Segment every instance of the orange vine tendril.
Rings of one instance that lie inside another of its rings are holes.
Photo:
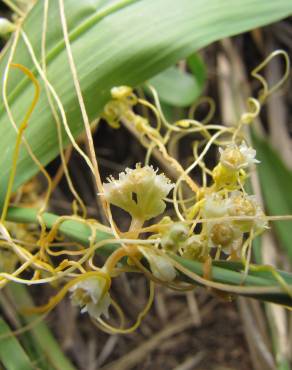
[[[1,218],[1,223],[4,223],[6,217],[13,186],[14,181],[16,172],[18,156],[22,138],[24,131],[27,127],[29,120],[34,110],[39,99],[40,93],[40,87],[38,81],[30,70],[24,66],[20,64],[15,63],[11,63],[10,67],[16,68],[20,70],[33,82],[35,89],[34,97],[30,106],[26,113],[24,118],[22,122],[19,127],[15,146],[13,154],[12,162],[12,166],[8,182],[7,190],[2,211]]]

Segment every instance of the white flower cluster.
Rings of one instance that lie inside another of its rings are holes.
[[[267,222],[263,219],[264,214],[260,206],[256,201],[254,196],[245,195],[239,191],[230,192],[230,197],[225,198],[220,194],[214,193],[206,197],[206,200],[203,209],[202,216],[207,219],[218,218],[218,220],[211,221],[206,223],[207,232],[208,246],[211,248],[220,246],[225,253],[230,254],[234,251],[238,253],[242,245],[244,233],[250,232],[252,229],[256,232],[262,232],[267,226]],[[251,219],[243,220],[224,220],[224,217],[240,217],[251,216]],[[223,220],[219,221],[222,216]]]
[[[137,218],[141,220],[148,220],[159,215],[164,211],[166,206],[163,200],[174,186],[164,174],[159,174],[159,176],[152,166],[148,166],[142,167],[138,164],[135,169],[130,169],[128,168],[123,172],[119,174],[119,179],[109,178],[109,182],[103,184],[104,188],[104,193],[103,195],[108,202],[123,209],[129,213],[133,218]]]

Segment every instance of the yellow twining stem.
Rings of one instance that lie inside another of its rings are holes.
[[[108,333],[117,334],[128,334],[134,332],[140,325],[143,319],[149,311],[152,305],[154,298],[155,289],[155,285],[151,280],[149,283],[149,295],[148,300],[144,308],[139,314],[136,321],[131,327],[123,329],[124,328],[117,328],[107,323],[103,320],[102,319],[98,319],[98,321],[101,325],[101,329],[106,329]],[[115,304],[115,308],[117,307]]]
[[[106,283],[104,288],[104,292],[106,292],[110,289],[111,282],[110,278],[108,274],[100,270],[101,271],[94,271],[83,273],[79,276],[74,279],[71,280],[65,285],[62,288],[55,296],[51,297],[48,303],[41,306],[36,307],[24,308],[22,310],[23,313],[28,314],[32,314],[48,312],[52,310],[64,297],[67,293],[74,285],[83,280],[85,280],[89,277],[97,276],[98,277],[102,277],[105,281]]]
[[[1,224],[5,221],[12,191],[14,179],[15,177],[18,157],[19,155],[19,151],[23,134],[28,124],[28,122],[32,114],[39,99],[40,91],[40,87],[38,81],[30,70],[24,66],[20,64],[15,63],[11,63],[10,67],[16,68],[20,70],[33,82],[35,89],[34,97],[30,106],[26,113],[24,118],[22,122],[19,127],[16,141],[13,155],[11,171],[10,173],[7,190],[5,198],[2,212],[1,217]]]
[[[266,59],[251,72],[251,76],[252,76],[259,81],[262,85],[262,90],[260,91],[258,99],[260,103],[263,103],[268,97],[282,86],[288,78],[289,77],[290,67],[290,60],[288,55],[286,51],[282,50],[276,50],[270,54]],[[267,82],[266,80],[260,73],[270,62],[273,59],[278,56],[282,56],[284,60],[284,64],[285,66],[284,73],[282,77],[276,84],[271,87],[269,87]]]

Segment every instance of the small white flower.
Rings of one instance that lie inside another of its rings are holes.
[[[166,257],[156,254],[155,252],[148,248],[144,248],[140,247],[139,249],[148,261],[150,265],[150,268],[154,276],[158,279],[165,282],[170,282],[174,280],[176,276],[176,270]]]
[[[89,277],[75,284],[71,289],[72,294],[71,297],[73,305],[77,305],[81,307],[81,313],[88,312],[91,317],[98,319],[102,315],[108,316],[108,311],[111,301],[109,293],[104,291],[106,283],[105,279],[100,277]]]
[[[229,145],[226,149],[219,148],[220,158],[220,163],[225,167],[233,171],[237,171],[241,169],[246,168],[250,165],[260,163],[255,157],[256,155],[256,150],[252,148],[247,146],[243,141],[239,147],[235,144]]]
[[[141,167],[138,164],[135,169],[130,169],[128,168],[123,172],[119,174],[119,179],[109,178],[109,183],[104,183],[104,198],[110,203],[123,209],[132,215],[130,216],[143,220],[148,220],[161,214],[164,210],[166,206],[163,200],[174,186],[164,174],[159,174],[150,166]]]
[[[226,215],[227,213],[227,203],[226,201],[220,194],[216,193],[212,193],[211,195],[207,195],[205,199],[205,202],[202,210],[203,212],[203,217],[206,218],[213,218],[222,217]]]
[[[239,148],[239,149],[241,153],[244,157],[247,164],[247,166],[260,163],[260,161],[255,158],[256,156],[256,150],[251,147],[248,147],[245,142],[242,142]]]
[[[264,217],[264,213],[259,204],[256,200],[256,197],[252,195],[245,195],[239,191],[233,191],[228,201],[228,214],[231,216],[251,216],[254,218],[251,220],[238,220],[232,222],[239,227],[243,232],[249,232],[252,228],[256,231],[262,231],[267,228],[267,223]]]

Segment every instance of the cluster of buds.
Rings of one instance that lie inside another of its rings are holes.
[[[191,233],[189,226],[181,222],[174,222],[167,230],[162,233],[161,242],[161,246],[164,251],[168,253],[177,253],[188,259],[196,260],[200,261],[204,261],[208,251],[204,246],[202,235],[196,234]]]
[[[137,98],[133,92],[132,88],[128,86],[121,86],[117,87],[113,87],[111,90],[111,96],[112,100],[111,100],[105,105],[104,110],[101,116],[101,118],[105,119],[112,128],[119,128],[122,117],[127,116],[131,114],[133,106],[137,104]]]
[[[257,202],[254,196],[247,195],[242,189],[243,183],[247,175],[246,170],[251,166],[260,162],[256,158],[256,151],[242,142],[240,146],[233,144],[229,145],[225,149],[219,148],[220,158],[218,165],[213,170],[213,175],[214,185],[209,189],[210,191],[205,197],[200,208],[202,217],[207,220],[203,225],[201,235],[201,241],[207,243],[209,249],[214,247],[220,248],[227,254],[239,257],[244,238],[244,234],[254,232],[254,234],[259,234],[268,226],[264,218],[264,214],[260,206]]]
[[[262,209],[254,197],[243,193],[242,191],[237,190],[228,193],[220,192],[214,192],[206,196],[200,207],[200,214],[203,219],[201,232],[197,234],[190,234],[189,227],[181,223],[173,223],[168,230],[163,233],[161,239],[161,246],[167,252],[178,253],[187,258],[204,261],[209,254],[212,248],[219,248],[227,255],[239,258],[245,235],[249,233],[259,234],[265,230],[267,226]]]
[[[220,249],[226,254],[240,259],[241,248],[246,235],[252,233],[257,235],[264,231],[267,227],[263,212],[255,197],[247,194],[242,189],[243,181],[247,175],[247,169],[252,165],[259,163],[256,157],[256,152],[253,148],[249,147],[243,142],[240,146],[234,144],[227,146],[225,149],[219,148],[220,158],[218,165],[214,168],[213,173],[214,185],[208,188],[200,199],[191,209],[192,214],[194,209],[198,213],[202,219],[202,227],[200,233],[190,235],[189,228],[185,225],[181,223],[175,223],[162,235],[161,244],[164,250],[170,252],[179,253],[187,258],[204,261],[209,254],[212,248]]]
[[[238,254],[242,245],[244,234],[249,233],[253,230],[254,233],[261,233],[267,226],[266,222],[263,218],[264,214],[260,206],[256,201],[254,196],[245,195],[242,191],[233,191],[226,197],[219,193],[214,193],[206,197],[205,203],[202,208],[202,214],[204,218],[208,220],[203,228],[203,233],[205,233],[209,248],[216,247],[216,248],[220,247],[226,254]],[[249,219],[244,220],[245,216]],[[241,216],[243,220],[239,220]]]
[[[127,125],[134,127],[136,132],[141,136],[141,143],[143,140],[144,136],[155,138],[164,141],[158,129],[153,128],[150,124],[148,119],[134,112],[133,108],[136,104],[140,103],[145,106],[149,107],[147,102],[142,99],[140,99],[136,96],[131,87],[127,86],[120,86],[118,87],[113,87],[111,90],[111,99],[105,106],[103,112],[101,116],[111,127],[116,129],[120,127],[120,123],[122,122]],[[148,142],[146,146],[150,144]]]

